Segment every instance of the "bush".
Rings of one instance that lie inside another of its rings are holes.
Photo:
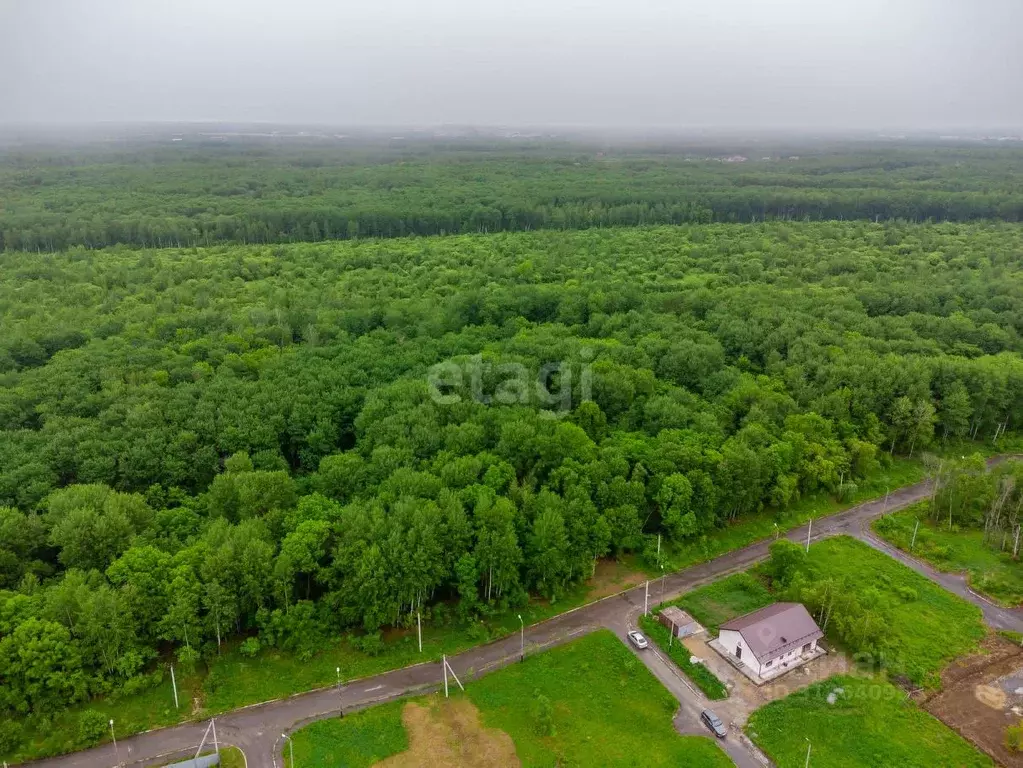
[[[257,655],[261,649],[261,645],[259,639],[256,637],[247,637],[242,643],[239,648],[239,652],[246,657],[251,658]]]
[[[353,636],[350,643],[358,650],[370,656],[376,656],[383,652],[385,647],[381,633],[379,631],[359,636]]]
[[[1006,728],[1004,740],[1005,746],[1009,752],[1016,753],[1023,751],[1023,720],[1015,725],[1010,725]]]
[[[82,712],[79,717],[78,730],[80,743],[84,745],[91,745],[100,741],[105,734],[108,726],[108,718],[98,711],[93,709],[89,709]]]
[[[553,705],[549,698],[537,691],[534,709],[534,718],[536,731],[538,735],[551,737],[556,734],[553,718]]]
[[[19,723],[9,720],[0,721],[0,755],[7,754],[13,754],[21,744],[22,736],[22,729]]]

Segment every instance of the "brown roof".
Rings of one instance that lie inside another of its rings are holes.
[[[757,659],[762,663],[778,658],[793,649],[824,636],[803,604],[797,603],[775,603],[759,610],[731,620],[720,625],[720,629],[737,631]]]
[[[682,627],[694,622],[693,617],[689,614],[676,606],[668,606],[660,611],[660,614],[672,622],[675,626]]]

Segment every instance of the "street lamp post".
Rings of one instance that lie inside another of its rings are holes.
[[[120,765],[119,752],[114,729],[114,719],[109,719],[109,725],[113,743],[115,754],[115,758],[117,765]]]
[[[665,595],[665,573],[663,563],[661,566],[662,575],[661,580],[661,598],[660,602],[663,604]]]
[[[809,767],[810,756],[811,752],[811,743],[808,737],[806,740],[808,745],[805,763],[805,768]]]
[[[520,662],[524,660],[524,623],[521,614],[518,614],[518,618],[520,622]]]
[[[339,708],[340,716],[343,717],[344,715],[343,709],[342,692],[341,684],[340,667],[336,667],[337,683],[337,687],[339,699]]]
[[[282,738],[288,742],[289,747],[290,765],[288,768],[294,768],[293,740],[286,734],[282,734]]]

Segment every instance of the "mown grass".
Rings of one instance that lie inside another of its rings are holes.
[[[695,619],[712,633],[717,634],[720,624],[773,603],[776,599],[762,582],[748,573],[742,572],[688,592],[670,603],[677,605],[691,614]]]
[[[407,750],[409,746],[408,735],[400,717],[405,701],[396,701],[355,712],[344,717],[318,721],[301,729],[293,734],[295,765],[305,768],[367,768],[390,756]],[[291,768],[290,751],[286,747],[284,754],[286,767]]]
[[[646,636],[668,655],[690,680],[711,700],[719,700],[727,698],[729,692],[721,680],[704,664],[691,662],[691,653],[678,638],[673,638],[669,630],[655,618],[648,616],[641,616],[639,622]]]
[[[951,660],[975,649],[986,633],[980,609],[936,584],[885,554],[849,537],[841,536],[823,540],[811,546],[805,569],[810,581],[833,577],[855,594],[861,604],[881,610],[887,621],[886,631],[893,651],[891,657],[879,660],[889,673],[904,675],[918,684],[939,685],[938,672]]]
[[[673,728],[672,717],[678,705],[674,698],[633,654],[610,631],[602,630],[478,680],[467,687],[468,696],[480,711],[484,725],[506,731],[514,740],[519,758],[525,766],[594,766],[598,765],[647,766],[730,766],[727,756],[706,736],[680,736]],[[553,735],[543,735],[538,731],[537,708],[539,697],[547,697],[553,705]]]
[[[502,730],[513,738],[518,758],[524,766],[691,766],[695,768],[726,768],[731,762],[709,737],[678,735],[671,722],[678,702],[612,632],[602,630],[465,684],[467,697],[479,711],[483,726]],[[317,722],[295,733],[295,764],[301,768],[360,768],[407,748],[407,737],[401,721],[402,702],[393,702],[340,719]],[[549,702],[550,722],[545,726],[541,713],[543,699]]]
[[[1014,607],[1023,603],[1023,564],[1011,557],[1012,537],[1008,539],[1009,552],[1004,552],[984,542],[983,531],[951,529],[929,519],[928,503],[924,502],[876,520],[872,528],[883,538],[897,547],[929,563],[939,570],[950,572],[965,572],[972,588],[1005,606]],[[918,520],[919,526],[914,544],[912,535]]]
[[[769,704],[751,714],[746,732],[780,768],[802,768],[805,764],[808,742],[811,746],[810,764],[816,768],[875,768],[881,766],[898,766],[902,768],[976,768],[993,765],[992,761],[953,731],[909,700],[901,689],[880,680],[839,675]],[[845,690],[830,705],[826,697],[838,688]]]

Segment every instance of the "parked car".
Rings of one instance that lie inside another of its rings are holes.
[[[628,637],[631,643],[638,649],[646,649],[648,646],[648,642],[642,633],[636,630],[628,631]]]
[[[727,729],[717,715],[710,710],[703,710],[701,713],[701,719],[714,734],[718,738],[724,739],[727,734]]]

